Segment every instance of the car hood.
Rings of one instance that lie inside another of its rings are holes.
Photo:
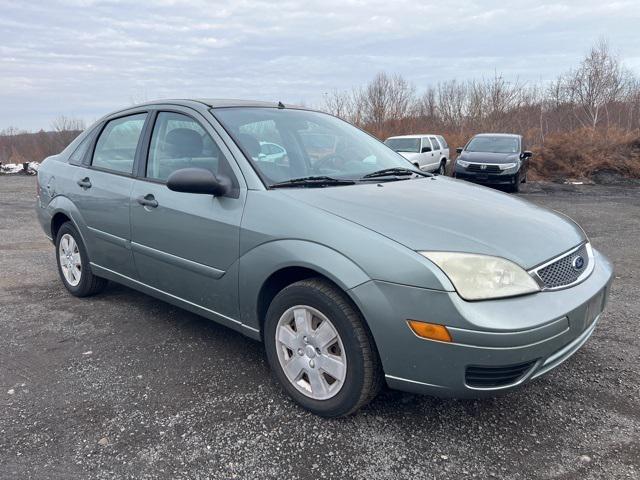
[[[583,230],[570,219],[516,197],[491,189],[444,177],[431,177],[401,181],[322,188],[292,189],[280,192],[296,200],[326,211],[385,236],[415,251],[457,251],[499,256],[515,262],[526,269],[536,266],[570,249],[586,239]]]
[[[505,163],[509,163],[517,161],[519,157],[519,153],[503,153],[481,152],[470,152],[464,151],[458,158],[458,159],[471,162],[484,163],[492,163],[496,164]]]

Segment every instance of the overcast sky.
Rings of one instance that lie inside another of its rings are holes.
[[[273,2],[246,0],[223,1],[123,0],[0,0],[0,129],[12,126],[24,129],[48,128],[55,117],[62,114],[91,121],[110,111],[137,102],[159,98],[209,97],[262,99],[321,105],[324,93],[363,84],[381,70],[401,74],[414,83],[418,90],[441,80],[488,77],[497,72],[522,81],[546,81],[573,66],[595,41],[604,36],[630,69],[640,72],[640,0],[496,1],[313,0]]]

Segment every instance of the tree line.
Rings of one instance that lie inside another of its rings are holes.
[[[419,133],[442,133],[453,147],[463,146],[472,135],[481,132],[521,133],[537,155],[533,165],[540,176],[567,175],[588,176],[600,169],[612,170],[626,176],[640,177],[640,80],[611,50],[606,41],[598,41],[577,65],[547,84],[509,80],[499,73],[483,79],[443,81],[426,87],[419,94],[416,86],[400,75],[380,72],[366,85],[343,91],[335,90],[325,95],[322,109],[357,125],[381,139],[393,135]],[[610,152],[605,147],[614,145]]]

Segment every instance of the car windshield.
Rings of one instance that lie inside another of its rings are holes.
[[[233,138],[256,168],[265,182],[269,186],[295,179],[305,179],[309,177],[328,177],[341,180],[361,180],[365,175],[391,168],[416,170],[412,164],[379,141],[348,123],[330,115],[312,111],[263,107],[228,107],[211,109],[214,115]],[[264,147],[269,144],[275,145],[279,153],[272,153]]]
[[[495,136],[477,136],[470,141],[465,150],[471,152],[507,153],[517,153],[519,150],[519,141],[517,137]]]
[[[390,138],[385,141],[385,144],[395,151],[398,152],[405,152],[418,153],[420,150],[420,138]]]

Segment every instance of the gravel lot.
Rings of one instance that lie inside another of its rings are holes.
[[[523,196],[534,202],[564,212],[579,221],[593,241],[616,265],[616,279],[609,305],[591,341],[561,367],[521,389],[498,398],[481,401],[442,400],[387,391],[353,417],[331,421],[312,416],[294,405],[271,380],[261,345],[230,330],[114,283],[98,297],[81,300],[68,295],[57,278],[53,248],[39,229],[33,211],[34,177],[4,177],[0,179],[0,478],[359,478],[366,479],[389,478],[638,478],[640,474],[640,246],[640,187],[527,185]]]

